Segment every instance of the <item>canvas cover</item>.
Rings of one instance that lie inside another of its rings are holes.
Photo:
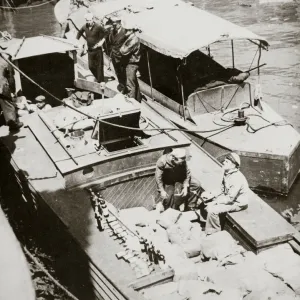
[[[203,48],[218,41],[246,39],[262,43],[262,47],[267,47],[268,43],[265,39],[253,33],[247,29],[236,25],[219,17],[197,8],[188,3],[175,0],[141,0],[115,0],[93,5],[88,8],[81,8],[69,16],[79,28],[84,24],[84,14],[89,10],[100,20],[112,14],[121,16],[122,20],[128,19],[133,23],[137,25],[140,30],[137,34],[141,40],[143,44],[165,55],[181,59],[186,57],[195,50]]]
[[[67,52],[68,51],[76,50],[76,46],[64,39],[56,37],[49,36],[45,36],[41,35],[42,36],[38,36],[22,39],[17,39],[13,38],[12,40],[4,42],[0,44],[1,48],[1,52],[6,53],[12,56],[13,60],[16,60],[36,56],[53,53]]]

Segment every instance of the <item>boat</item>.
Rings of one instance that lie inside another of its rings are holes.
[[[229,151],[235,151],[241,156],[242,170],[252,188],[259,191],[284,194],[288,193],[299,172],[300,164],[300,134],[263,100],[260,84],[252,85],[246,78],[256,70],[260,75],[265,64],[261,63],[262,52],[270,46],[265,39],[240,26],[234,24],[182,1],[159,1],[113,0],[71,10],[64,25],[68,29],[65,34],[70,41],[74,40],[78,30],[84,23],[84,14],[90,10],[103,24],[108,16],[117,14],[123,18],[130,18],[141,29],[137,34],[142,44],[139,82],[141,90],[148,104],[178,126],[190,131],[188,135],[220,162]],[[242,51],[252,50],[255,54],[251,66],[242,72],[237,68],[235,60],[235,46],[242,41],[248,44]],[[213,49],[216,45],[230,52],[232,57],[232,67],[226,68],[213,59]],[[81,87],[85,79],[90,81],[88,73],[81,72],[77,85]],[[86,70],[86,57],[78,57],[78,63]],[[106,57],[107,68],[113,69],[108,53]],[[157,26],[159,19],[165,25]],[[258,61],[251,68],[256,56]]]
[[[189,148],[190,142],[187,137],[145,103],[141,104],[133,99],[126,99],[122,96],[111,98],[94,97],[93,105],[83,105],[79,107],[77,97],[66,97],[62,103],[58,97],[67,91],[63,88],[63,83],[69,88],[73,88],[73,81],[76,76],[76,61],[70,59],[70,55],[76,58],[76,47],[63,39],[43,35],[24,39],[14,39],[1,44],[1,57],[8,62],[5,54],[11,55],[15,73],[16,92],[22,91],[28,100],[32,100],[38,95],[44,95],[49,103],[51,94],[53,108],[24,115],[21,119],[25,126],[16,132],[9,132],[7,125],[0,127],[1,152],[1,177],[11,173],[10,183],[14,183],[22,199],[40,222],[39,228],[56,252],[56,259],[60,264],[58,273],[62,274],[62,280],[76,296],[82,299],[142,299],[138,292],[146,283],[138,281],[134,270],[126,261],[116,259],[116,254],[124,249],[117,234],[112,237],[104,227],[110,225],[100,218],[95,203],[90,201],[91,195],[101,193],[102,200],[109,209],[109,217],[113,219],[115,210],[137,207],[152,209],[157,197],[156,185],[154,177],[156,160],[165,152],[177,147]],[[200,172],[204,178],[203,185],[211,186],[210,176],[221,177],[220,166],[213,158],[199,147],[195,146],[194,164],[199,164],[199,158],[203,167]],[[169,268],[159,269],[152,270],[150,285],[172,279],[174,272]],[[119,230],[126,234],[135,236],[125,224],[120,223]],[[38,43],[40,47],[32,47]],[[140,287],[135,289],[131,285]]]
[[[169,252],[161,252],[158,260],[150,265],[146,254],[139,250],[130,251],[128,240],[137,248],[142,238],[155,239],[131,222],[143,222],[144,216],[155,213],[154,206],[158,196],[154,177],[156,160],[172,148],[183,147],[188,150],[188,162],[192,172],[200,182],[204,190],[212,190],[221,184],[223,173],[219,162],[145,102],[139,103],[120,94],[112,98],[104,98],[102,94],[94,94],[94,100],[88,92],[89,105],[79,94],[73,93],[62,102],[58,97],[65,92],[62,82],[67,81],[68,92],[72,92],[74,80],[77,75],[76,47],[64,39],[46,36],[39,36],[11,42],[2,52],[10,53],[15,71],[16,87],[30,100],[38,94],[53,98],[56,102],[53,108],[24,115],[21,119],[25,126],[15,132],[9,132],[7,126],[1,126],[0,131],[2,177],[11,174],[9,181],[14,183],[22,199],[32,213],[39,230],[55,253],[54,260],[57,266],[61,281],[78,299],[145,299],[143,293],[152,287],[162,285],[173,280],[176,272],[168,260]],[[257,253],[280,244],[292,243],[296,249],[300,242],[293,227],[251,191],[249,208],[245,211],[228,215],[226,227],[247,249]],[[133,211],[129,218],[122,217],[123,212]],[[101,84],[94,83],[94,89],[101,92]],[[161,243],[156,240],[155,249],[161,250]],[[47,83],[52,89],[51,93],[42,86]],[[187,257],[184,266],[192,264]],[[34,73],[41,68],[44,72]],[[155,234],[161,231],[157,226]],[[39,48],[31,46],[39,44]]]

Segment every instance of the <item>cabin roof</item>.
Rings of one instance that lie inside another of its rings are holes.
[[[219,41],[246,39],[261,42],[264,47],[268,47],[268,43],[264,38],[257,35],[245,28],[241,27],[201,9],[195,7],[188,3],[176,0],[167,0],[163,1],[155,0],[150,1],[148,0],[139,1],[135,0],[114,0],[90,6],[88,10],[100,19],[111,14],[117,14],[124,18],[128,18],[137,25],[141,32],[137,34],[145,45],[165,55],[182,59],[197,50]],[[84,14],[88,8],[81,8],[70,16],[77,26],[84,23]]]
[[[76,50],[75,46],[71,43],[65,39],[49,36],[41,35],[39,36],[32,37],[21,39],[13,39],[1,44],[2,48],[1,52],[10,54],[13,58],[13,60],[16,60],[29,57],[36,56],[53,53],[64,52],[69,51]]]

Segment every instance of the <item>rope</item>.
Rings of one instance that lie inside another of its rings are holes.
[[[248,73],[251,68],[255,58],[257,54],[259,48],[257,48],[256,52],[249,67],[248,71]]]
[[[261,130],[271,126],[292,126],[293,128],[293,125],[285,120],[281,121],[275,122],[269,124],[265,126],[259,127],[261,128],[256,129],[251,126],[248,121],[246,121],[247,127],[247,132],[250,133],[254,134],[255,133]],[[249,128],[252,130],[251,132],[249,129]]]
[[[47,1],[46,2],[35,5],[30,6],[20,7],[4,6],[0,6],[0,8],[5,9],[10,9],[17,10],[24,9],[33,8],[45,5],[46,4],[56,1],[58,0],[49,0]]]
[[[55,279],[46,269],[29,251],[24,245],[23,247],[24,251],[29,258],[38,266],[55,285],[63,291],[64,291],[66,295],[68,295],[71,299],[75,300],[79,300],[78,298],[71,293]]]
[[[225,125],[220,131],[220,132],[215,133],[206,137],[203,139],[203,143],[201,145],[202,148],[203,146],[207,141],[210,137],[214,136],[231,128],[235,126],[236,125],[232,124],[230,125],[225,127]]]
[[[99,119],[93,116],[81,111],[74,107],[68,104],[61,100],[51,93],[45,89],[29,77],[15,65],[9,60],[7,59],[0,52],[0,56],[18,72],[22,75],[28,80],[39,88],[61,104],[77,112],[78,113],[83,115],[98,122],[106,124],[114,127],[121,128],[129,130],[138,131],[153,131],[162,130],[187,132],[196,133],[204,133],[215,132],[220,130],[219,128],[208,130],[202,131],[204,130],[194,130],[182,129],[174,127],[168,128],[161,128],[143,129],[139,128],[120,125]]]

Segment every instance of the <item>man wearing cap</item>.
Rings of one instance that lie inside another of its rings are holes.
[[[161,203],[165,209],[170,208],[184,210],[193,208],[196,204],[200,195],[201,189],[200,182],[192,176],[186,161],[186,150],[182,148],[176,148],[170,153],[162,155],[157,161],[156,168],[155,177],[160,198],[159,204]]]
[[[108,40],[108,44],[110,48],[110,54],[116,75],[118,79],[119,83],[119,90],[123,92],[126,86],[126,76],[124,66],[121,62],[122,58],[122,54],[120,53],[120,49],[124,43],[127,38],[125,29],[122,27],[120,18],[116,16],[110,16],[109,19],[112,25],[112,30],[109,35]]]
[[[15,83],[13,75],[14,71],[10,65],[3,65],[3,69],[0,72],[0,106],[3,112],[4,119],[10,130],[16,130],[22,127],[23,123],[19,121],[17,115],[15,106],[13,101],[13,97],[15,97]]]
[[[81,36],[85,33],[88,51],[88,60],[89,68],[92,73],[98,82],[104,82],[104,68],[103,55],[102,46],[105,40],[106,34],[106,30],[102,26],[98,24],[94,21],[94,17],[92,13],[87,13],[85,16],[86,24],[79,30],[76,38],[79,40]]]
[[[50,104],[46,103],[46,99],[45,96],[41,95],[35,98],[35,102],[36,102],[35,104],[37,108],[37,109],[45,111],[50,109],[52,108]]]
[[[137,30],[136,26],[128,20],[124,20],[122,25],[125,30],[126,39],[124,43],[120,49],[120,52],[122,56],[122,65],[125,70],[126,76],[126,93],[128,97],[133,98],[140,102],[141,102],[141,95],[137,78],[137,73],[139,65],[141,53],[140,55],[140,43],[139,38],[135,35],[135,31]]]
[[[235,212],[240,211],[247,208],[248,206],[249,187],[246,179],[243,174],[239,171],[240,163],[240,156],[233,152],[227,155],[223,163],[223,167],[224,173],[222,182],[221,187],[221,191],[213,193],[207,192],[202,193],[201,198],[205,201],[213,200],[209,203],[208,203],[206,208],[207,212],[207,217],[205,231],[207,235],[217,232],[221,230],[220,219],[219,215],[228,212]]]

